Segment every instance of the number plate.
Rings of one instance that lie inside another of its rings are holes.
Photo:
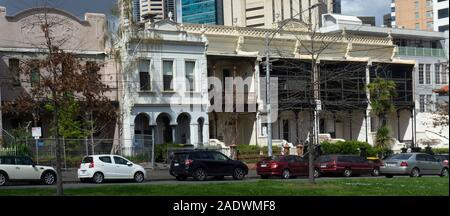
[[[386,167],[393,167],[397,165],[393,163],[388,163],[384,165],[388,166]]]
[[[326,166],[328,165],[322,165],[319,167],[324,168],[328,167]]]
[[[174,166],[179,166],[179,163],[174,163]]]
[[[267,167],[267,165],[265,164],[261,164],[261,167]]]

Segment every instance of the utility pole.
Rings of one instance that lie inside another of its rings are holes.
[[[272,155],[272,138],[271,109],[271,105],[270,78],[270,62],[269,58],[270,54],[269,55],[270,50],[269,43],[270,43],[269,38],[269,34],[266,34],[266,66],[266,95],[267,117],[267,138],[268,152],[268,156],[271,157]]]

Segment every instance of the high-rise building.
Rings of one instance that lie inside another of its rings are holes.
[[[433,0],[394,0],[391,4],[392,14],[392,27],[420,30],[434,31],[434,23]]]
[[[223,25],[223,0],[181,0],[181,7],[182,7],[181,11],[182,23],[208,24],[219,25]]]
[[[434,31],[444,32],[449,30],[449,0],[433,0],[434,26]]]
[[[139,22],[141,20],[140,7],[140,0],[133,0],[133,21],[135,22]]]
[[[358,17],[362,22],[362,23],[367,25],[376,26],[376,20],[375,16],[358,16]]]
[[[392,18],[390,13],[386,14],[383,16],[383,25],[386,27],[392,27]]]
[[[141,21],[143,20],[142,16],[148,14],[150,14],[155,15],[155,19],[163,19],[164,17],[164,4],[163,6],[164,0],[140,0],[140,11]]]
[[[275,23],[282,20],[289,19],[295,19],[309,23],[309,19],[314,26],[319,26],[321,23],[321,15],[327,13],[340,13],[340,0],[223,0],[224,16],[224,25],[230,26],[234,25],[239,26],[273,28]],[[311,8],[311,17],[309,17],[309,12],[308,8]],[[317,6],[319,2],[326,4]]]

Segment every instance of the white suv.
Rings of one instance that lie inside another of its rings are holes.
[[[36,165],[29,157],[21,156],[0,156],[0,186],[4,185],[9,181],[41,181],[42,184],[53,185],[56,181],[56,173],[55,169],[51,167],[45,166]]]
[[[131,179],[139,183],[144,181],[146,177],[146,173],[145,169],[141,166],[133,163],[121,156],[115,155],[91,155],[83,158],[79,169],[78,170],[78,177],[81,182],[86,182],[91,181],[98,184],[103,182],[106,179]]]

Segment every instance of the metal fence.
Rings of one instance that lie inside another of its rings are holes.
[[[17,147],[13,147],[7,148],[0,147],[0,156],[12,156],[17,155]]]

